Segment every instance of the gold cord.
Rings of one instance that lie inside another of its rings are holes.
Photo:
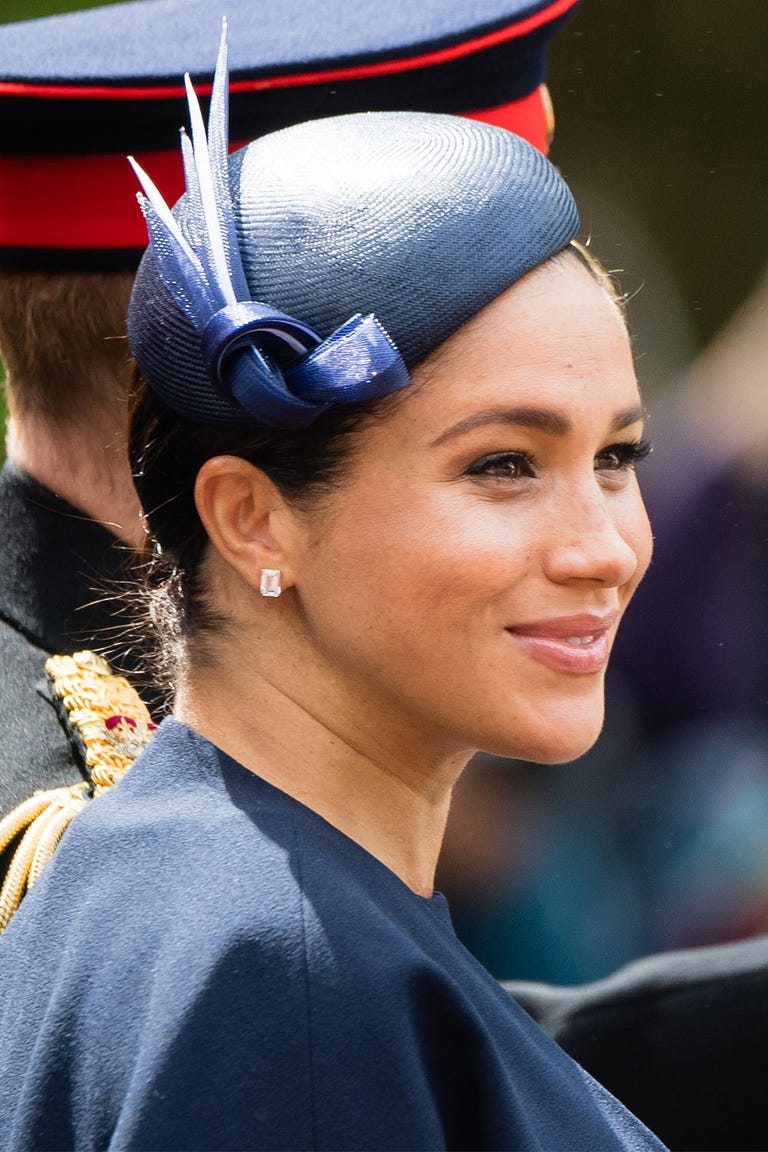
[[[87,804],[88,782],[36,794],[32,799],[37,801],[42,805],[28,822],[23,836],[13,855],[8,872],[0,892],[0,934],[4,930],[25,894],[37,879],[44,865],[50,857],[69,822]],[[20,809],[31,802],[27,801]],[[15,814],[11,813],[6,821]]]
[[[149,741],[156,726],[139,695],[125,678],[113,675],[107,662],[93,652],[83,651],[70,656],[51,656],[45,666],[55,694],[61,703],[68,725],[78,733],[85,750],[85,761],[90,780],[35,794],[19,805],[0,821],[0,853],[20,836],[0,893],[0,934],[4,930],[27,891],[31,888],[50,859],[70,822],[92,799],[107,790],[123,776]]]

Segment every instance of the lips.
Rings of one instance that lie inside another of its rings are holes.
[[[521,649],[535,661],[553,670],[573,675],[589,675],[602,671],[607,663],[611,646],[611,631],[619,617],[617,612],[606,614],[596,614],[588,613],[524,623],[507,628],[507,632]]]

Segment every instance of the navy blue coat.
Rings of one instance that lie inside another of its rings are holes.
[[[177,721],[166,720],[127,778],[75,819],[50,866],[0,941],[0,1147],[26,1149],[493,1149],[598,1152],[659,1149],[656,1139],[553,1043],[457,941],[443,897],[420,898],[374,858],[306,807],[264,782]]]

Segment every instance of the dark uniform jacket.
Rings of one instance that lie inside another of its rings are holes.
[[[109,531],[22,473],[6,464],[0,471],[0,817],[36,791],[74,783],[83,778],[78,757],[48,696],[44,665],[48,655],[119,642],[121,621],[108,597],[126,581],[128,550]],[[120,668],[130,673],[130,656],[120,655]]]
[[[660,954],[631,964],[604,980],[573,988],[519,982],[506,984],[507,989],[566,1051],[614,1094],[672,1149],[683,1152],[764,1152],[768,1147],[768,1111],[765,1104],[768,1061],[768,935],[740,943]]]

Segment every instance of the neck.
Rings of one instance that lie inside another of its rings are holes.
[[[7,457],[14,465],[133,547],[140,547],[145,537],[139,515],[139,505],[131,477],[124,434],[120,429],[121,421],[97,414],[91,421],[69,426],[58,424],[53,429],[42,421],[10,419],[7,440]]]
[[[351,739],[340,724],[330,723],[258,675],[245,680],[241,667],[183,675],[179,687],[173,714],[249,769],[310,808],[375,856],[420,896],[430,896],[434,888],[434,876],[445,827],[453,784],[468,759],[467,752],[439,757],[423,748],[385,747],[362,721]],[[233,713],[232,700],[239,701]]]

